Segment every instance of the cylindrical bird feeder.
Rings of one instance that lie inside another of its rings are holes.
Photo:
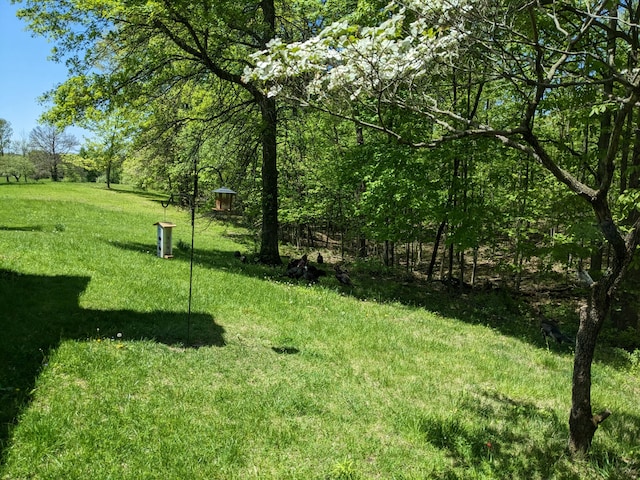
[[[167,222],[158,222],[153,225],[157,225],[157,256],[161,258],[173,258],[172,249],[172,228],[176,226],[175,224]]]

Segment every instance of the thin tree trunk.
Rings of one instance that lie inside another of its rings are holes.
[[[107,189],[110,189],[111,187],[111,180],[110,182],[111,176],[111,161],[109,161],[107,162],[106,173],[106,179]]]
[[[514,289],[519,292],[522,280],[522,272],[524,257],[521,253],[517,251],[516,254],[516,263],[515,261],[516,269],[516,273],[514,281]]]
[[[445,269],[447,257],[447,253],[448,249],[446,247],[446,232],[445,234],[445,248],[443,248],[441,258],[440,265],[440,269],[439,276],[440,280],[443,280],[445,276]]]
[[[411,257],[411,253],[410,244],[408,241],[405,248],[405,265],[407,273],[410,269]]]
[[[328,248],[329,244],[329,240],[331,232],[331,223],[329,219],[326,220],[325,231],[325,248]]]
[[[362,224],[361,220],[358,224],[358,243],[357,256],[360,258],[366,258],[367,256],[366,238],[362,230]],[[356,144],[360,146],[364,144],[364,133],[362,125],[356,123],[355,126],[356,140]],[[361,194],[367,189],[363,180],[360,185],[357,191],[356,196],[356,202],[360,202]]]
[[[390,242],[390,246],[391,262],[391,266],[394,267],[396,258],[395,257],[395,242]]]
[[[433,274],[437,258],[439,247],[444,230],[447,224],[446,218],[441,221],[437,231],[435,240],[430,262],[427,271],[427,281],[431,281],[433,278]]]
[[[470,283],[473,287],[475,285],[476,281],[477,270],[478,264],[478,247],[474,247],[473,252],[473,260],[471,276]]]
[[[358,247],[357,256],[360,258],[366,258],[367,256],[367,243],[366,238],[364,234],[360,233],[358,241],[359,243]]]
[[[308,242],[310,247],[315,248],[314,238],[312,229],[310,225],[311,224],[307,224]]]
[[[391,243],[387,240],[385,240],[384,243],[383,255],[383,259],[384,265],[388,267],[389,266],[390,258],[390,248],[389,243]]]

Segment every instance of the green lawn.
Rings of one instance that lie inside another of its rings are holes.
[[[155,257],[155,221],[165,220],[159,197],[119,186],[110,192],[100,185],[43,183],[37,184],[0,184],[0,301],[2,308],[0,343],[0,444],[3,454],[0,479],[456,479],[638,478],[640,469],[639,365],[620,352],[601,348],[593,373],[593,399],[596,409],[609,407],[614,413],[597,432],[591,458],[571,463],[565,454],[572,362],[571,350],[553,345],[548,350],[522,304],[498,293],[452,298],[414,286],[374,278],[364,270],[353,271],[354,288],[341,287],[330,275],[313,287],[287,282],[282,269],[239,263],[233,251],[253,252],[252,237],[236,225],[199,218],[196,224],[192,316],[188,316],[189,250],[175,245],[191,244],[189,214],[169,207],[166,220],[174,221],[174,260]]]

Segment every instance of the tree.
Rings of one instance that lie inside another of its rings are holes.
[[[98,111],[93,112],[90,118],[86,119],[82,124],[95,134],[90,141],[86,142],[83,149],[86,156],[92,159],[97,168],[104,172],[107,188],[110,189],[111,183],[117,176],[117,172],[125,159],[125,154],[130,143],[130,136],[137,121],[134,114],[128,116],[126,111],[117,110],[108,114]]]
[[[0,175],[5,177],[7,182],[9,182],[12,176],[17,182],[22,177],[26,183],[28,176],[33,174],[34,170],[32,162],[25,156],[14,154],[8,154],[0,157]]]
[[[18,12],[34,32],[48,36],[56,42],[55,53],[59,59],[67,56],[73,76],[50,96],[54,103],[53,115],[57,120],[69,123],[79,121],[90,108],[110,109],[114,106],[144,110],[150,101],[162,101],[165,95],[178,91],[190,91],[194,85],[206,85],[213,97],[220,91],[234,102],[212,111],[193,111],[173,121],[179,123],[188,121],[215,122],[224,116],[248,108],[260,119],[258,135],[261,145],[261,180],[262,228],[260,258],[265,263],[280,263],[278,244],[278,185],[276,129],[277,125],[276,101],[257,88],[253,81],[245,81],[241,75],[251,53],[264,49],[278,31],[286,37],[303,34],[311,29],[314,21],[288,16],[289,1],[276,4],[276,0],[245,0],[237,2],[212,0],[197,2],[185,0],[163,0],[155,2],[122,2],[115,0],[88,2],[77,0],[24,0],[25,8]],[[317,4],[300,2],[292,12],[313,11],[313,19],[319,19]],[[225,92],[235,92],[233,98]]]
[[[9,151],[9,148],[11,144],[11,140],[13,132],[10,122],[4,119],[0,118],[0,156],[2,156]]]
[[[72,135],[65,133],[64,130],[53,125],[39,126],[32,130],[29,136],[30,147],[38,165],[47,172],[53,181],[58,181],[62,179],[64,173],[60,171],[63,160],[63,156],[72,152],[74,148],[78,145],[77,139]]]
[[[587,453],[599,424],[610,415],[608,410],[594,415],[591,400],[591,368],[599,332],[609,315],[619,287],[633,261],[640,239],[640,216],[638,210],[639,189],[627,185],[622,194],[613,185],[623,157],[622,145],[640,145],[639,116],[635,108],[640,96],[639,37],[640,4],[636,1],[588,1],[508,2],[476,0],[422,2],[411,0],[388,5],[386,20],[373,27],[361,27],[344,20],[330,26],[305,43],[272,42],[270,51],[255,56],[257,68],[245,72],[247,79],[262,80],[269,95],[283,93],[301,103],[345,117],[353,117],[353,111],[369,113],[355,116],[356,121],[414,147],[435,147],[449,141],[472,137],[488,137],[538,163],[546,173],[590,207],[601,233],[613,252],[609,267],[591,287],[580,315],[574,361],[568,447],[572,454]],[[389,113],[400,108],[431,124],[428,129],[400,132],[389,121]],[[584,156],[572,157],[572,140],[558,124],[566,108],[572,108],[577,114],[570,125],[583,131],[578,141],[587,146]],[[470,79],[472,87],[465,102],[455,102],[455,79],[462,75]],[[629,209],[624,218],[617,216],[612,203],[622,201]],[[289,78],[307,78],[302,89],[293,89]],[[630,164],[637,165],[640,149],[633,149]],[[557,98],[564,97],[562,109]]]

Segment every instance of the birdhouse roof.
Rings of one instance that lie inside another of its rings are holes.
[[[236,194],[238,193],[226,187],[222,187],[215,190],[214,189],[214,193],[232,194]]]
[[[158,225],[162,227],[162,228],[175,227],[176,227],[176,225],[172,223],[168,222],[157,222],[153,224],[156,225]]]

